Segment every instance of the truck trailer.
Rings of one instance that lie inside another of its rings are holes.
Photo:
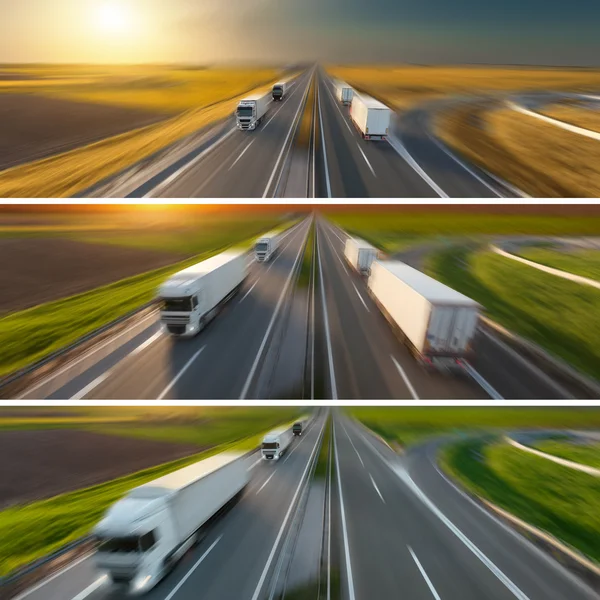
[[[280,101],[284,98],[288,91],[289,83],[285,81],[277,83],[273,85],[272,92],[272,99],[275,101]]]
[[[341,81],[335,81],[334,85],[336,97],[339,102],[344,105],[350,105],[354,94],[354,89],[346,83]]]
[[[280,233],[272,232],[262,236],[256,240],[254,248],[255,250],[255,259],[259,262],[269,262],[278,250],[279,245]]]
[[[378,249],[373,246],[369,243],[362,239],[349,237],[346,241],[344,251],[344,255],[347,261],[355,271],[362,275],[369,275],[373,261],[377,259],[379,253]]]
[[[174,336],[189,337],[196,335],[217,315],[221,307],[238,292],[247,274],[247,253],[240,251],[226,251],[181,271],[170,277],[160,288],[158,293],[161,304],[160,319],[167,332]]]
[[[125,586],[130,593],[141,594],[155,586],[175,565],[188,549],[201,540],[209,523],[234,504],[249,482],[248,461],[245,454],[232,452],[225,452],[206,459],[135,488],[111,506],[93,531],[98,543],[94,559],[97,568],[108,575],[113,583]]]
[[[365,140],[386,140],[389,132],[392,110],[379,101],[369,96],[355,93],[352,98],[350,110],[350,115],[353,122]]]
[[[254,130],[261,122],[264,117],[267,113],[270,104],[272,100],[272,96],[269,92],[262,94],[256,94],[243,99],[239,101],[236,111],[236,120],[237,128],[241,130]]]
[[[467,358],[471,351],[471,344],[477,328],[481,305],[471,299],[423,273],[399,261],[377,261],[373,263],[368,283],[369,292],[402,341],[406,344],[416,358],[427,366],[446,367],[453,367],[461,364],[461,359]]]
[[[281,457],[287,450],[293,439],[293,433],[291,428],[289,429],[279,429],[270,432],[264,436],[261,448],[262,456],[264,460],[279,460]]]

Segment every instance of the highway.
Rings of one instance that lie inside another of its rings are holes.
[[[529,542],[477,506],[439,471],[435,461],[436,441],[398,458],[384,443],[343,413],[334,412],[327,468],[321,478],[311,478],[313,460],[317,457],[327,414],[324,410],[279,464],[264,463],[250,458],[251,482],[240,501],[212,527],[197,548],[193,548],[169,576],[145,596],[149,600],[176,600],[207,599],[265,600],[269,598],[327,598],[337,600],[363,600],[400,597],[416,600],[557,600],[590,600],[598,595]],[[85,557],[19,596],[18,600],[121,600],[127,596],[94,569],[91,557]],[[318,545],[308,549],[293,532],[318,529]],[[326,493],[320,495],[315,511],[308,510],[301,498],[325,486]],[[291,593],[312,582],[322,592],[295,596]],[[312,562],[323,565],[317,571],[304,568]]]

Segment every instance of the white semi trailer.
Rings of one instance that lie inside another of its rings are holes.
[[[255,259],[259,262],[268,262],[276,253],[279,246],[280,234],[276,232],[272,232],[262,236],[256,240],[254,250],[255,248]]]
[[[272,101],[272,97],[271,93],[265,93],[261,94],[256,94],[247,97],[239,101],[236,111],[236,120],[237,128],[241,130],[252,130],[256,129],[264,117],[267,113],[269,106]]]
[[[410,349],[415,357],[430,366],[455,366],[459,360],[467,357],[471,351],[471,344],[477,328],[481,305],[471,299],[423,273],[399,261],[374,261],[368,283],[369,292],[395,331]]]
[[[97,568],[108,575],[112,582],[126,586],[130,593],[143,593],[153,587],[169,572],[188,549],[201,540],[208,524],[237,500],[249,482],[248,459],[240,453],[226,452],[206,459],[131,490],[128,494],[113,505],[93,530],[99,544],[94,558]]]
[[[161,303],[160,318],[167,332],[174,336],[189,337],[196,335],[217,315],[220,309],[240,288],[247,274],[247,253],[240,251],[226,251],[181,271],[170,277],[160,288],[158,293]]]
[[[346,83],[342,81],[335,81],[334,85],[336,97],[338,101],[342,104],[347,105],[351,104],[354,93],[354,89]]]
[[[367,95],[354,93],[352,100],[350,111],[350,115],[353,122],[365,140],[386,140],[389,133],[392,112],[391,109],[379,101]]]
[[[264,436],[261,448],[262,456],[264,460],[279,460],[292,442],[294,435],[292,429],[280,429],[272,431]]]
[[[369,275],[373,261],[376,260],[379,254],[379,250],[363,239],[349,237],[346,241],[344,251],[344,256],[353,269],[362,275]]]

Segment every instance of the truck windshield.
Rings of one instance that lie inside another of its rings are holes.
[[[302,425],[300,424],[294,424],[293,427],[293,431],[301,431],[302,429]]]
[[[273,93],[277,93],[281,94],[283,90],[282,87],[278,86],[277,86],[273,88]]]
[[[238,107],[237,111],[237,115],[239,116],[246,117],[252,117],[253,115],[253,108],[251,107]]]
[[[108,538],[100,539],[98,550],[102,552],[113,553],[125,553],[140,552],[140,538],[137,536],[126,536],[128,537],[114,538]]]
[[[191,297],[184,297],[180,298],[168,298],[163,300],[162,307],[162,311],[171,311],[188,312],[192,311],[192,306]]]
[[[266,242],[261,242],[256,244],[255,249],[258,252],[265,252],[268,250],[269,244]]]
[[[275,449],[279,448],[279,444],[275,442],[269,443],[267,443],[263,442],[262,447],[264,449]]]

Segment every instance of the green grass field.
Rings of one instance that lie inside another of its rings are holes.
[[[265,432],[282,423],[291,423],[298,413],[298,409],[277,407],[266,409],[248,408],[235,413],[236,409],[224,409],[232,412],[221,421],[216,417],[205,427],[192,434],[189,425],[182,426],[180,438],[176,427],[158,429],[156,437],[142,426],[140,437],[173,441],[190,441],[204,445],[216,444],[210,450],[182,459],[140,471],[112,481],[23,506],[10,508],[0,512],[0,576],[5,575],[26,564],[50,553],[70,542],[87,534],[108,507],[132,488],[227,449],[245,452],[259,445]],[[119,434],[136,435],[133,427]],[[209,409],[215,412],[220,409]]]
[[[480,439],[458,442],[444,449],[441,456],[441,465],[467,488],[525,521],[551,534],[596,561],[600,561],[600,479],[556,464],[543,458],[523,452],[504,443]]]
[[[329,451],[329,447],[332,427],[332,421],[330,417],[328,417],[324,432],[317,462],[314,475],[316,479],[325,479],[327,475]]]
[[[549,454],[578,463],[600,469],[600,443],[592,443],[584,445],[580,443],[575,443],[565,440],[543,440],[532,443],[532,447]]]
[[[503,407],[499,408],[487,407],[468,408],[462,407],[440,407],[430,408],[408,407],[361,407],[348,409],[349,413],[391,443],[396,441],[403,446],[409,446],[439,435],[454,434],[477,431],[528,428],[556,428],[593,429],[600,427],[600,408],[531,408],[521,407],[517,408]]]
[[[565,252],[555,249],[535,247],[524,248],[524,247],[519,250],[517,254],[522,257],[544,265],[582,276],[600,281],[600,250],[576,250]]]
[[[486,314],[512,331],[536,343],[585,372],[595,377],[600,374],[600,321],[597,317],[600,306],[600,291],[554,276],[487,251],[462,246],[447,248],[431,254],[426,260],[426,271],[444,283],[481,303],[485,308]]]
[[[245,228],[242,221],[234,221],[233,225],[214,230],[208,235],[197,235],[197,239],[188,238],[181,241],[189,251],[193,250],[199,252],[193,258],[135,276],[74,296],[40,305],[33,308],[8,315],[0,319],[0,344],[4,350],[0,356],[0,375],[5,375],[38,360],[76,340],[80,337],[122,316],[152,300],[158,287],[169,275],[232,246],[249,248],[258,234],[277,222],[275,217],[253,220]]]
[[[298,285],[305,288],[309,286],[310,282],[311,268],[313,259],[314,241],[315,228],[313,224],[308,235],[306,243],[300,272],[298,280]]]

